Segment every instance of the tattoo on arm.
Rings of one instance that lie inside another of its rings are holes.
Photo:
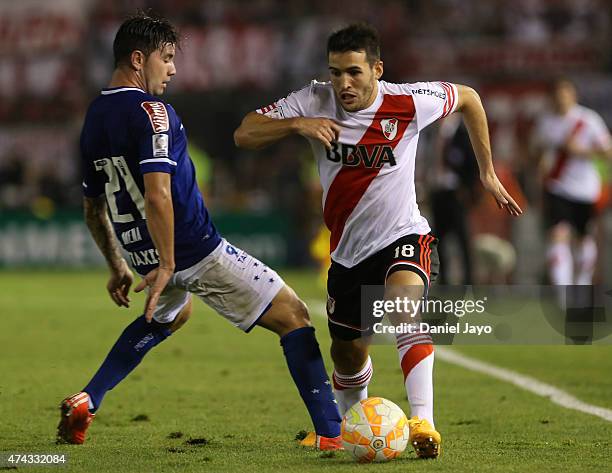
[[[123,260],[118,243],[115,237],[113,229],[107,213],[107,206],[105,198],[102,196],[95,198],[85,197],[83,200],[85,221],[88,228],[97,245],[111,269],[118,269]]]

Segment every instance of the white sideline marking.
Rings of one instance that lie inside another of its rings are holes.
[[[435,357],[446,362],[508,382],[520,388],[542,397],[548,398],[552,402],[563,407],[596,416],[612,423],[612,410],[584,402],[564,391],[552,385],[539,381],[532,377],[485,362],[464,355],[445,347],[436,346]],[[307,302],[313,314],[326,318],[326,311],[325,304],[320,301],[311,300]]]
[[[532,377],[524,375],[508,369],[498,367],[494,365],[461,354],[447,348],[438,346],[436,349],[436,357],[444,361],[511,383],[525,390],[542,397],[547,397],[552,402],[566,408],[575,410],[596,416],[607,421],[612,422],[612,410],[602,407],[589,404],[554,386],[540,381]]]

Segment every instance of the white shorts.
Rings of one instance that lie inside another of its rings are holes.
[[[153,317],[159,323],[171,323],[190,300],[192,294],[194,294],[241,330],[249,332],[270,306],[273,299],[285,284],[281,277],[273,270],[244,251],[237,248],[223,239],[216,249],[194,266],[175,273],[161,295]]]

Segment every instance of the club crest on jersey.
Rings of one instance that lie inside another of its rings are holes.
[[[329,315],[333,315],[333,314],[335,310],[335,299],[330,296],[328,296],[326,307],[327,311]]]
[[[397,118],[391,118],[389,119],[381,119],[381,125],[383,134],[387,140],[391,141],[395,138],[397,134],[397,130],[398,120]]]
[[[159,102],[143,102],[141,105],[147,114],[151,123],[154,133],[161,133],[169,130],[169,120],[166,108],[163,103]]]

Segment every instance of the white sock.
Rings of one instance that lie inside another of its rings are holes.
[[[549,269],[549,276],[552,285],[569,285],[573,284],[573,262],[571,250],[569,243],[565,242],[558,242],[552,244],[549,248],[547,258]]]
[[[417,333],[410,334],[397,334],[397,344],[400,363],[404,376],[404,381],[410,408],[410,416],[428,420],[435,428],[433,416],[433,371],[434,357],[433,342],[429,334]]]
[[[367,387],[372,377],[373,370],[372,365],[371,358],[368,356],[365,366],[357,373],[351,375],[339,374],[335,369],[332,377],[336,398],[338,402],[338,409],[343,417],[347,410],[356,403],[367,398]]]
[[[576,285],[591,285],[596,264],[597,258],[597,247],[594,238],[591,236],[585,236],[582,240],[577,252],[576,264],[577,268],[576,281]]]

